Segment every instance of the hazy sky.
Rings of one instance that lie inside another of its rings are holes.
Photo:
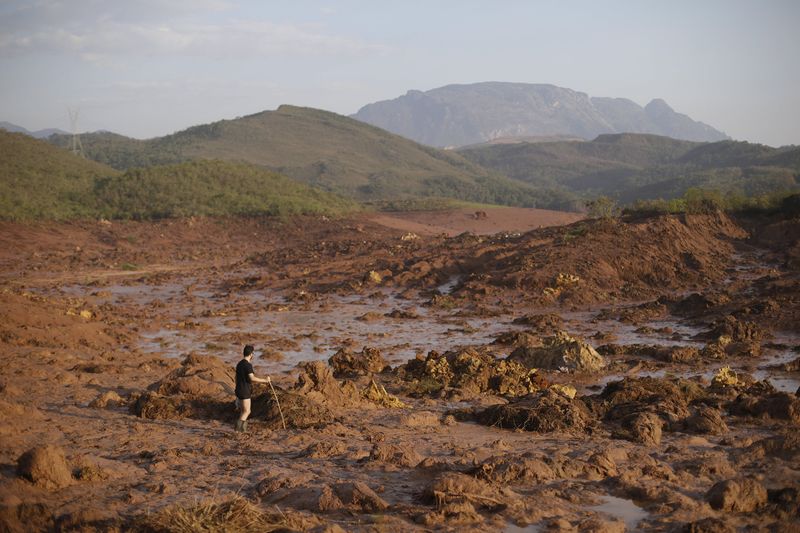
[[[69,129],[67,106],[80,108],[80,130],[106,129],[141,138],[166,134],[192,125],[272,109],[283,103],[312,106],[350,115],[369,102],[397,97],[410,89],[425,90],[452,83],[499,81],[549,83],[599,96],[628,97],[643,106],[653,98],[664,98],[674,109],[718,128],[735,138],[774,145],[800,144],[800,1],[788,0],[472,1],[468,0],[332,1],[127,0],[123,1],[75,0],[0,0],[0,118],[31,129],[54,127]]]

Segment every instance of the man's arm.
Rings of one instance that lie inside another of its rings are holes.
[[[252,373],[251,372],[248,376],[249,381],[255,383],[270,383],[271,381],[270,377],[265,378],[261,378],[257,377]]]

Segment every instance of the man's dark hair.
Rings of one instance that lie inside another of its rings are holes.
[[[253,353],[254,349],[254,347],[253,346],[248,344],[248,345],[245,346],[243,352],[244,357],[246,357]]]

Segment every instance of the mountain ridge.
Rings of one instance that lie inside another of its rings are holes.
[[[451,84],[425,91],[410,90],[403,96],[366,105],[350,116],[429,146],[454,147],[483,143],[499,137],[564,135],[592,139],[603,133],[649,133],[687,140],[710,142],[729,139],[727,135],[704,123],[695,121],[686,115],[674,111],[663,99],[652,99],[644,108],[627,98],[591,97],[586,93],[553,85],[504,82],[480,82],[471,84]]]

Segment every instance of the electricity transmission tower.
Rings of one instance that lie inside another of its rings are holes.
[[[69,115],[72,133],[72,137],[70,151],[75,155],[85,158],[85,154],[83,148],[78,131],[78,126],[77,128],[79,114],[79,110],[77,109],[68,108],[68,113]]]

